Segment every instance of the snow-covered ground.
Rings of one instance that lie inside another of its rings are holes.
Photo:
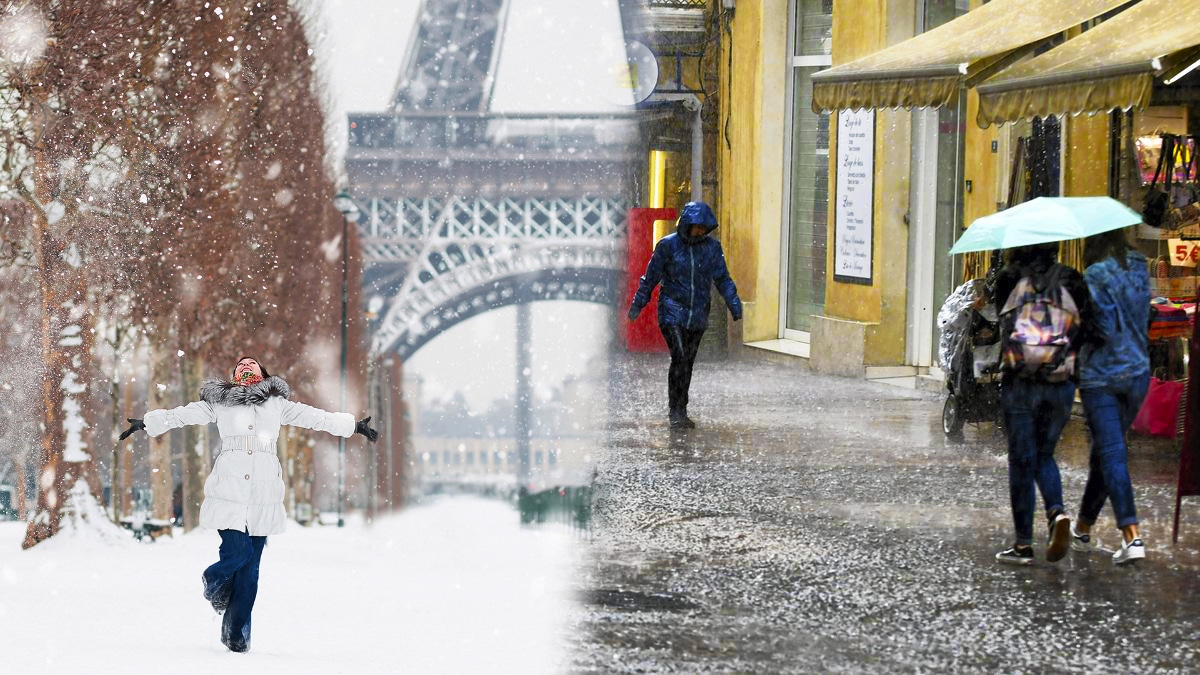
[[[576,536],[559,528],[521,529],[516,511],[503,503],[462,496],[412,508],[368,526],[352,519],[345,528],[289,526],[288,533],[270,538],[263,556],[250,653],[230,654],[218,641],[220,619],[201,597],[200,572],[216,558],[219,536],[205,529],[155,543],[111,542],[83,535],[51,541],[22,552],[23,523],[0,522],[0,672],[11,673],[399,673],[556,673],[564,657]]]

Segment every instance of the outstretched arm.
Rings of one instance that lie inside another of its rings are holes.
[[[206,425],[217,421],[215,411],[211,405],[204,401],[197,401],[184,406],[171,409],[160,409],[147,412],[143,419],[145,431],[152,437],[156,437],[172,429],[192,425]],[[129,433],[136,431],[138,426],[134,420],[130,420],[131,426]]]
[[[282,399],[281,422],[286,425],[297,426],[317,431],[329,433],[336,436],[349,437],[355,433],[356,422],[353,415],[348,413],[330,412],[304,404]]]

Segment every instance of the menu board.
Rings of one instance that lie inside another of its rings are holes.
[[[835,207],[834,276],[837,281],[872,284],[874,155],[875,110],[848,111],[844,110],[839,113],[837,129],[837,153]]]

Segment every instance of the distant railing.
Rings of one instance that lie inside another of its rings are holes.
[[[444,150],[450,149],[516,150],[573,152],[629,144],[636,133],[636,123],[632,118],[603,114],[560,116],[481,113],[453,113],[404,112],[395,114],[350,115],[349,147],[359,149]]]
[[[523,488],[519,490],[517,503],[522,525],[539,525],[549,522],[554,522],[568,524],[580,530],[591,530],[593,489],[589,486],[559,486],[534,493],[529,492]]]
[[[668,8],[691,9],[705,9],[707,5],[707,0],[647,0],[647,5],[652,8]]]

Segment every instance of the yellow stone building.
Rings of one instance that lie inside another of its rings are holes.
[[[863,166],[869,175],[856,186],[852,168],[839,178],[839,113],[813,112],[814,74],[900,44],[984,6],[977,0],[738,0],[731,9],[711,8],[723,16],[729,28],[721,44],[720,69],[719,213],[727,255],[747,308],[741,339],[750,346],[806,357],[815,371],[875,378],[937,377],[935,316],[943,299],[963,278],[964,260],[950,258],[946,252],[966,224],[1003,206],[1011,188],[1011,168],[1019,148],[1037,142],[1052,158],[1042,177],[1047,195],[1109,195],[1110,115],[1076,116],[981,127],[977,122],[979,97],[974,85],[1008,65],[1078,34],[1081,26],[1122,3],[1102,1],[1071,3],[1041,0],[1041,6],[1057,5],[1039,21],[1022,18],[1020,2],[998,2],[956,40],[967,55],[956,69],[937,74],[930,52],[955,49],[955,36],[945,34],[879,60],[884,65],[913,60],[911,74],[873,81],[874,74],[858,73],[859,82],[825,85],[826,99],[854,102],[867,109],[846,115],[847,124],[864,126],[870,132],[845,147],[842,163]],[[913,97],[942,97],[937,106],[905,108]],[[839,208],[848,223],[858,222],[858,234],[839,233]],[[995,41],[995,55],[975,43]],[[1017,12],[1009,22],[1001,12]],[[880,99],[892,105],[869,106]]]
[[[938,380],[936,314],[947,293],[986,264],[986,256],[951,258],[947,251],[965,227],[980,217],[1032,196],[1111,195],[1136,206],[1142,184],[1127,178],[1124,167],[1134,165],[1133,137],[1195,128],[1200,99],[1200,71],[1193,72],[1200,37],[1165,19],[1183,10],[1164,0],[1072,0],[629,0],[638,6],[631,34],[649,43],[660,62],[658,86],[641,108],[657,115],[645,183],[656,207],[702,197],[716,208],[722,227],[718,231],[746,309],[743,324],[729,326],[728,342],[805,359],[818,372],[879,379]],[[1077,244],[1064,247],[1067,262],[1079,265]],[[675,128],[661,116],[668,105],[676,105]],[[1123,36],[1157,36],[1145,46]],[[1149,253],[1162,244],[1143,242]],[[670,150],[665,161],[654,148]]]

